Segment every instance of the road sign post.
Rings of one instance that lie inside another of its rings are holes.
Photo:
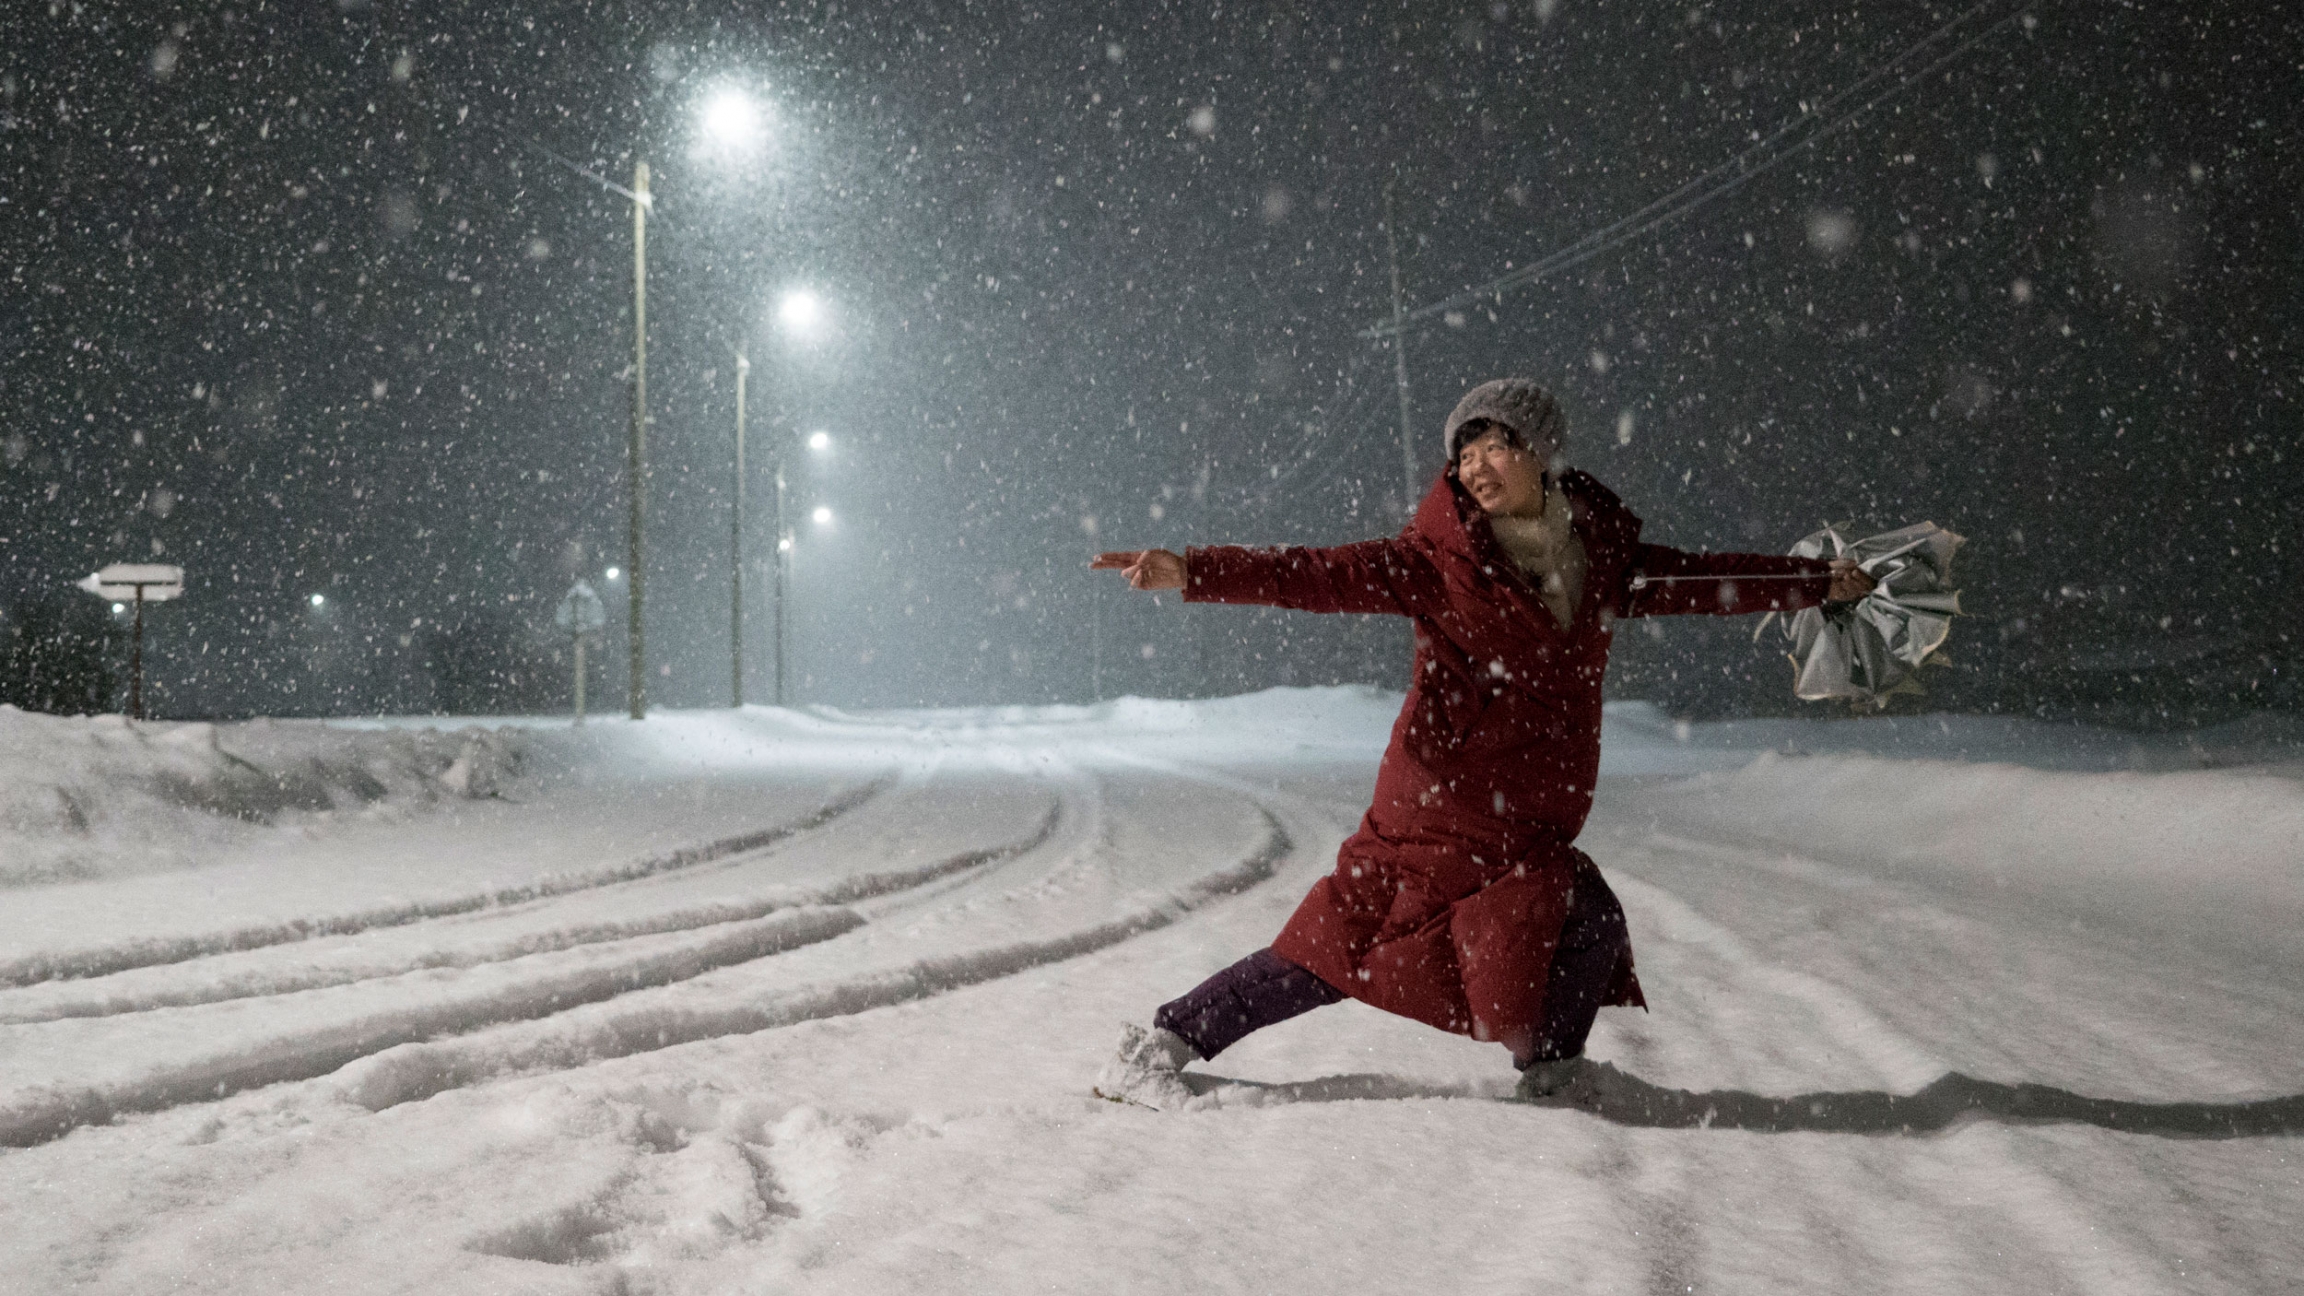
[[[130,694],[128,712],[131,719],[144,719],[142,649],[144,605],[148,602],[169,601],[183,594],[184,571],[180,566],[157,564],[117,563],[108,566],[78,582],[80,588],[111,601],[132,602],[134,606]]]
[[[571,634],[573,642],[575,724],[582,725],[586,711],[586,637],[601,630],[606,625],[606,614],[603,602],[587,581],[579,579],[571,588],[557,607],[554,618],[556,626]]]

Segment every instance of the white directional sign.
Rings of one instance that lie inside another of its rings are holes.
[[[555,624],[561,629],[577,635],[596,633],[606,625],[606,612],[602,601],[587,581],[578,580],[559,604],[555,614]]]
[[[142,654],[144,608],[147,603],[172,600],[184,594],[184,571],[178,565],[117,563],[109,565],[78,582],[78,588],[115,602],[115,611],[122,610],[122,604],[132,605],[134,610],[134,634],[131,664],[131,683],[128,714],[133,719],[144,719]]]
[[[134,602],[140,597],[143,602],[167,601],[180,597],[184,590],[184,569],[178,566],[158,564],[117,563],[109,565],[79,582],[79,588],[104,598]]]

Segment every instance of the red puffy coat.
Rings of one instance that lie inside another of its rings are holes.
[[[1589,812],[1600,761],[1602,681],[1616,618],[1673,613],[1735,614],[1815,605],[1829,592],[1829,565],[1821,560],[1749,554],[1694,554],[1639,542],[1640,520],[1589,474],[1570,470],[1560,480],[1589,563],[1579,607],[1565,632],[1497,543],[1484,512],[1446,471],[1399,536],[1327,548],[1196,547],[1187,552],[1186,600],[1409,616],[1416,629],[1412,681],[1379,771],[1373,803],[1329,874],[1304,899],[1272,948],[1354,999],[1452,1031],[1490,1040],[1522,1040],[1540,1018],[1543,988],[1576,873],[1595,867],[1572,843]],[[1627,949],[1607,1003],[1644,1006]]]

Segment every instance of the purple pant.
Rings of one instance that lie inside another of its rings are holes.
[[[1570,905],[1548,975],[1542,1013],[1531,1056],[1513,1059],[1518,1066],[1580,1055],[1603,1000],[1613,984],[1618,965],[1629,945],[1628,929],[1621,905],[1596,868],[1581,868],[1577,873]]]
[[[1514,1059],[1517,1066],[1580,1054],[1629,937],[1621,905],[1596,870],[1580,871],[1546,985],[1543,1013],[1531,1057]],[[1213,975],[1189,993],[1160,1007],[1154,1024],[1178,1034],[1205,1059],[1212,1058],[1248,1034],[1346,997],[1314,974],[1264,948]]]
[[[1180,1035],[1203,1059],[1211,1058],[1250,1033],[1345,997],[1312,973],[1265,948],[1214,974],[1185,996],[1163,1005],[1155,1015],[1154,1024]]]

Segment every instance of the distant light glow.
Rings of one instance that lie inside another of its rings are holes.
[[[813,521],[820,525],[829,524],[833,519],[833,512],[829,507],[819,506],[813,510],[812,517]]]
[[[622,573],[620,567],[611,566],[606,569],[604,573],[605,579],[609,581],[615,581],[620,579]]]
[[[112,604],[112,611],[116,614],[123,613],[127,610],[125,603],[116,602]]]
[[[787,329],[797,333],[806,334],[815,330],[822,314],[822,303],[813,291],[806,289],[795,289],[784,294],[779,303],[777,311],[779,322]]]
[[[310,595],[309,602],[312,607],[317,608],[324,606],[326,602],[325,595],[318,593]]]
[[[831,440],[827,432],[819,430],[810,435],[807,442],[810,449],[817,451],[823,451],[829,448]]]
[[[728,88],[715,93],[703,108],[702,123],[706,135],[716,143],[726,146],[740,146],[752,143],[761,136],[761,117],[759,109],[749,95],[738,89]]]
[[[778,544],[778,548],[779,552],[787,552],[791,550],[794,545],[790,536],[780,537]]]

